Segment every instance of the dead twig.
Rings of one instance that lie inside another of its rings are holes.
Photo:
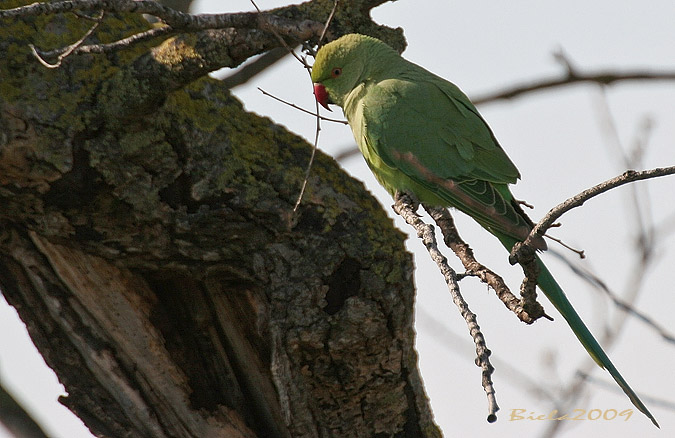
[[[539,318],[546,315],[542,306],[536,300],[527,302],[528,311],[525,310],[524,302],[519,299],[513,294],[500,276],[477,261],[470,246],[463,241],[456,228],[451,213],[445,208],[424,206],[425,209],[434,220],[441,230],[444,237],[445,244],[452,250],[462,263],[468,275],[476,276],[494,290],[498,297],[510,311],[511,311],[523,322],[530,325]]]
[[[145,31],[111,43],[101,44],[82,45],[83,41],[95,30],[96,25],[79,41],[73,45],[48,51],[32,47],[35,57],[48,68],[56,68],[66,56],[88,53],[100,53],[127,48],[134,44],[159,36],[169,36],[176,33],[220,29],[260,29],[270,31],[279,38],[283,45],[289,46],[283,37],[301,41],[320,35],[324,28],[324,24],[309,20],[294,20],[260,11],[256,12],[225,13],[219,14],[191,14],[175,10],[151,0],[69,0],[52,2],[37,2],[29,5],[8,9],[0,9],[0,19],[72,13],[83,19],[91,20],[96,18],[82,15],[82,11],[98,10],[113,13],[122,12],[144,14],[155,17],[166,25]],[[49,55],[62,55],[56,64],[51,64],[42,59]],[[309,67],[300,57],[294,54],[299,61]]]
[[[608,85],[618,82],[633,81],[670,81],[675,80],[675,72],[671,72],[641,71],[639,70],[620,73],[613,71],[604,71],[592,73],[579,72],[576,68],[573,74],[568,73],[562,77],[545,79],[534,80],[527,83],[521,83],[505,89],[480,95],[471,100],[476,105],[489,103],[500,100],[512,99],[518,97],[540,91],[546,91],[566,86],[569,86],[581,83],[592,83]]]
[[[605,294],[612,302],[615,306],[640,321],[653,330],[665,341],[670,343],[675,344],[675,334],[668,331],[666,327],[661,324],[645,313],[635,308],[632,302],[623,299],[615,292],[597,275],[585,266],[577,265],[572,263],[561,255],[556,254],[559,258],[564,261],[567,265],[575,274],[588,283]]]
[[[96,54],[109,53],[130,48],[134,45],[159,37],[169,37],[179,32],[168,26],[164,26],[155,28],[109,43],[82,45],[74,49],[69,55]],[[59,52],[61,48],[46,52],[40,52],[46,57]]]
[[[538,271],[534,257],[536,247],[533,243],[541,238],[557,219],[566,212],[582,205],[588,200],[596,196],[612,189],[631,182],[674,174],[675,166],[642,171],[629,170],[618,176],[588,189],[563,202],[552,209],[538,222],[524,241],[515,244],[509,257],[510,264],[519,263],[523,268],[525,275],[521,289],[521,295],[525,292],[524,302],[531,302],[532,295],[536,293],[535,288]]]
[[[416,230],[432,259],[436,263],[444,277],[454,303],[459,309],[462,316],[465,320],[476,347],[476,365],[482,369],[482,384],[488,398],[488,414],[487,421],[491,423],[497,420],[496,413],[499,409],[496,401],[495,392],[491,376],[494,371],[489,359],[491,353],[486,345],[484,337],[477,322],[475,314],[471,312],[460,291],[455,271],[447,264],[447,260],[438,248],[433,226],[425,223],[416,215],[417,206],[408,194],[397,194],[395,198],[394,211]]]
[[[303,108],[293,103],[284,100],[271,94],[259,87],[256,88],[264,95],[269,97],[291,107],[300,111],[306,113],[315,117],[319,117],[322,120],[330,122],[338,123],[346,125],[349,123],[344,120],[330,118],[322,116],[321,115]]]
[[[323,30],[319,38],[318,43],[317,43],[319,48],[321,47],[323,39],[325,38],[329,27],[332,21],[337,10],[339,4],[339,0],[335,0],[332,8],[327,19]]]
[[[511,254],[511,259],[517,261],[527,257],[527,251],[532,251],[536,246],[532,243],[543,236],[546,231],[558,218],[571,209],[581,206],[587,201],[592,198],[622,185],[637,181],[675,174],[675,165],[670,167],[658,168],[643,171],[627,170],[623,174],[605,181],[595,186],[585,190],[552,208],[535,226],[524,241],[522,245],[516,245]]]
[[[519,368],[510,364],[508,360],[500,360],[498,356],[491,359],[500,371],[500,379],[506,378],[511,381],[511,384],[528,392],[537,399],[554,402],[556,398],[554,389],[555,383],[551,381],[542,382],[535,380],[529,370]],[[429,336],[437,342],[441,348],[451,353],[460,355],[465,359],[469,358],[465,349],[460,347],[463,343],[464,338],[450,330],[444,322],[437,319],[423,308],[418,306],[416,310],[416,326],[421,329],[425,329]]]
[[[634,250],[629,252],[634,255],[629,277],[625,282],[626,288],[621,300],[611,292],[604,282],[584,267],[578,267],[568,264],[581,278],[589,282],[609,296],[621,311],[607,324],[600,343],[608,349],[615,342],[629,315],[645,317],[644,322],[653,323],[651,319],[635,311],[633,304],[641,291],[650,265],[654,262],[655,246],[659,240],[652,225],[652,219],[649,213],[649,193],[638,194],[639,185],[630,185],[629,202],[626,213],[632,217],[636,238],[633,242]],[[622,144],[615,121],[612,115],[607,99],[605,87],[601,86],[596,108],[606,144],[618,162],[619,168],[638,168],[642,166],[641,159],[644,155],[650,130],[648,125],[642,132],[631,151],[626,151]],[[559,403],[570,408],[580,398],[591,371],[596,366],[592,361],[587,360],[578,368],[576,376],[561,394]],[[552,437],[561,429],[562,424],[550,424],[543,436]],[[652,327],[660,331],[661,335],[666,334],[655,323]]]
[[[238,28],[249,26],[258,20],[258,14],[251,12],[216,14],[191,14],[178,11],[165,6],[158,2],[150,0],[66,0],[68,1],[45,2],[38,2],[27,5],[9,9],[0,10],[0,18],[11,18],[60,14],[74,12],[96,10],[103,10],[109,12],[126,12],[151,15],[175,29],[179,29],[184,31],[209,29]]]
[[[54,64],[47,62],[44,58],[52,55],[52,53],[44,53],[39,51],[33,44],[29,44],[33,55],[35,56],[42,65],[48,68],[57,68],[61,66],[63,60],[79,47],[83,44],[83,43],[98,27],[102,21],[105,11],[100,11],[98,17],[93,17],[85,16],[85,19],[94,21],[94,23],[80,39],[74,43],[62,49],[56,50],[57,60]]]
[[[292,212],[296,212],[300,205],[305,192],[311,170],[318,147],[318,143],[319,133],[321,129],[320,123],[322,118],[319,115],[319,103],[315,98],[316,129],[315,138],[312,151],[309,162],[307,166],[305,177],[298,197]],[[335,0],[334,5],[322,29],[320,38],[318,44],[319,48],[321,45],[321,41],[326,34],[328,28],[333,18],[338,5],[338,0]],[[305,58],[300,60],[311,78],[311,66],[309,66]],[[310,79],[310,84],[314,89]]]
[[[274,34],[274,35],[285,49],[290,54],[303,65],[303,67],[309,71],[311,70],[311,66],[309,66],[305,59],[296,54],[292,47],[288,45],[288,44],[279,32],[271,24],[269,25],[263,26],[263,29],[268,30]],[[250,0],[259,15],[262,17],[263,13],[257,5],[254,0]]]

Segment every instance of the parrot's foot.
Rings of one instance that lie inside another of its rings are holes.
[[[416,213],[419,208],[420,203],[414,195],[410,193],[406,192],[402,192],[397,190],[393,196],[395,203],[402,203],[410,206],[415,213],[419,217],[420,215]]]
[[[516,242],[513,247],[510,253],[509,258],[509,262],[511,265],[520,264],[525,268],[525,265],[534,264],[535,257],[536,253],[536,248],[529,245],[526,245],[521,242]]]

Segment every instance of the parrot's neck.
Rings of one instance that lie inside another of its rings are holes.
[[[360,83],[346,95],[341,105],[351,127],[354,126],[353,121],[356,122],[355,118],[357,115],[362,113],[361,105],[367,91],[367,87],[366,83]]]

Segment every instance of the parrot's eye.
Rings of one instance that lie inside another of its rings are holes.
[[[333,68],[333,70],[331,71],[331,75],[334,79],[335,78],[340,76],[342,72],[342,68]]]

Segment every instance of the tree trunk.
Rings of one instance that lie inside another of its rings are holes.
[[[420,379],[414,350],[412,262],[403,245],[404,238],[374,199],[328,157],[318,153],[301,206],[293,213],[312,147],[270,120],[247,113],[218,81],[206,78],[179,82],[162,54],[184,48],[189,39],[176,38],[151,50],[139,46],[118,53],[69,57],[56,70],[37,64],[27,44],[45,48],[65,46],[80,36],[71,29],[86,29],[91,24],[71,15],[17,19],[0,27],[0,289],[25,322],[35,344],[70,393],[61,401],[76,413],[98,437],[438,437]],[[138,16],[118,15],[102,24],[99,35],[114,34],[143,25]]]

